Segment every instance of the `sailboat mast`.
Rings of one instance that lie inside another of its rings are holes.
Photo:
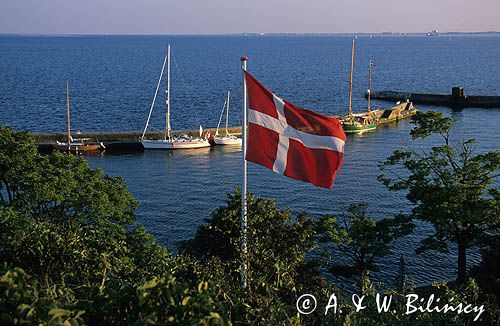
[[[166,93],[167,97],[166,102],[167,107],[166,116],[166,129],[165,140],[171,140],[171,135],[170,114],[170,66],[171,58],[170,60],[171,54],[171,47],[169,43],[168,45],[167,58],[167,84]]]
[[[153,99],[149,112],[145,127],[144,128],[141,138],[141,140],[144,140],[146,133],[151,117],[154,106],[161,82],[165,68],[166,63],[168,55],[166,55],[164,60],[162,68],[159,79],[158,80]]]
[[[69,92],[69,82],[67,79],[66,91],[67,117],[67,132],[68,144],[72,143],[71,142],[71,138],[70,121],[70,111]]]
[[[371,102],[370,104],[371,96],[371,90],[372,72],[372,67],[373,63],[370,59],[369,66],[369,73],[368,90],[367,98],[368,102],[368,112],[370,112],[371,108]]]
[[[349,116],[352,116],[352,94],[353,78],[354,60],[354,55],[355,41],[353,38],[352,43],[352,49],[351,60],[350,79],[350,84],[349,97],[348,112]]]
[[[215,136],[218,136],[219,135],[219,131],[220,123],[221,123],[223,114],[226,108],[226,101],[225,101],[222,107],[222,108],[219,118],[216,130]]]
[[[229,115],[230,99],[230,92],[229,90],[227,94],[226,107],[226,125],[225,129],[226,133],[226,137],[228,134],[228,119]]]

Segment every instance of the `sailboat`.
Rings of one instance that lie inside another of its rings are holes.
[[[229,145],[242,146],[242,139],[230,134],[228,130],[229,111],[230,105],[230,91],[228,91],[226,100],[223,107],[219,120],[214,138],[214,142],[218,145]],[[225,132],[225,136],[219,136],[219,129],[224,111],[226,111],[226,119]]]
[[[98,152],[103,150],[106,148],[102,142],[98,143],[88,143],[89,138],[75,138],[75,139],[71,136],[70,113],[69,87],[69,81],[67,81],[66,86],[66,96],[67,118],[67,142],[62,142],[56,141],[54,148],[61,151],[73,152],[77,153],[88,152]]]
[[[212,146],[208,140],[209,134],[208,132],[203,139],[203,130],[201,126],[200,127],[199,137],[195,138],[186,134],[181,135],[177,137],[173,137],[170,122],[170,66],[171,48],[169,43],[167,50],[167,54],[164,60],[163,65],[150,109],[147,121],[141,138],[141,142],[145,149],[162,149],[166,150],[183,149],[190,149],[208,147]],[[166,108],[166,119],[165,134],[163,139],[155,139],[151,140],[145,139],[145,136],[151,117],[164,71],[167,65]]]
[[[341,117],[341,121],[343,128],[346,133],[358,133],[376,129],[378,125],[375,118],[371,113],[369,106],[367,112],[363,113],[354,114],[352,111],[352,87],[353,81],[354,59],[354,55],[355,41],[353,38],[352,43],[351,68],[350,71],[350,90],[349,95],[348,114]]]

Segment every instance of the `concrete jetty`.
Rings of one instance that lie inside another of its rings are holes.
[[[141,152],[145,150],[140,141],[143,131],[97,131],[95,132],[79,132],[72,135],[76,138],[88,138],[90,142],[101,142],[105,145],[106,153],[115,153],[120,154]],[[31,134],[39,145],[39,150],[43,153],[51,153],[54,149],[53,145],[58,141],[63,142],[67,141],[67,132],[33,132]],[[164,131],[148,131],[145,136],[146,139],[160,139],[164,137]],[[194,130],[181,130],[172,132],[174,136],[185,134],[192,136],[199,136],[199,129]],[[241,135],[241,126],[228,128],[229,132],[237,136]],[[217,128],[208,128],[203,131],[210,131],[214,136]],[[224,129],[218,132],[225,134]]]
[[[72,136],[76,138],[88,138],[94,142],[114,142],[118,141],[139,142],[142,135],[142,131],[97,131],[93,132],[84,132],[72,133]],[[67,140],[67,132],[34,132],[30,134],[33,136],[37,143],[42,144],[44,143],[49,144],[58,141],[62,142]],[[147,139],[158,139],[164,137],[164,131],[147,131],[145,137]],[[193,136],[199,136],[199,129],[195,130],[183,130],[173,131],[173,135],[175,136],[183,134],[187,134]],[[241,134],[241,126],[228,128],[230,133],[237,134],[235,135]],[[203,132],[210,131],[213,136],[215,134],[216,128],[208,128]],[[220,133],[224,134],[225,130],[219,130]]]
[[[408,100],[414,103],[433,105],[446,106],[454,108],[500,108],[500,96],[465,95],[463,87],[452,87],[452,94],[439,94],[417,93],[394,91],[387,91],[371,92],[371,99],[374,99],[388,101],[404,101]],[[364,97],[368,97],[366,93]]]

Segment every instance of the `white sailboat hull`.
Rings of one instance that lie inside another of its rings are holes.
[[[224,145],[241,146],[242,144],[242,139],[237,137],[233,137],[235,136],[231,137],[214,137],[214,141],[216,144],[217,145]]]
[[[190,149],[210,147],[210,143],[206,140],[198,139],[193,140],[183,140],[179,141],[175,140],[142,140],[141,142],[145,149],[156,149],[167,150],[186,149]]]

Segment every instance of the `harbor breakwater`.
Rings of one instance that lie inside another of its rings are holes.
[[[141,152],[145,149],[140,142],[142,131],[97,131],[93,132],[81,132],[71,135],[75,138],[87,138],[92,142],[102,142],[105,146],[107,153],[128,153]],[[63,142],[67,141],[67,132],[34,132],[31,133],[38,145],[41,152],[46,153],[51,153],[54,149],[54,144],[58,141]],[[148,131],[145,135],[145,139],[162,139],[165,135],[165,131]],[[181,130],[172,132],[174,136],[185,134],[192,136],[199,136],[199,130]],[[239,136],[241,133],[241,126],[228,128],[229,133]],[[203,133],[210,131],[213,136],[216,132],[216,128],[208,128],[203,130]],[[218,131],[224,136],[225,130]]]
[[[463,87],[452,87],[452,94],[441,94],[419,93],[392,91],[387,91],[371,92],[371,99],[390,101],[404,101],[408,100],[414,103],[423,104],[445,106],[455,108],[500,108],[500,96],[465,95]],[[365,97],[369,96],[365,93]]]

